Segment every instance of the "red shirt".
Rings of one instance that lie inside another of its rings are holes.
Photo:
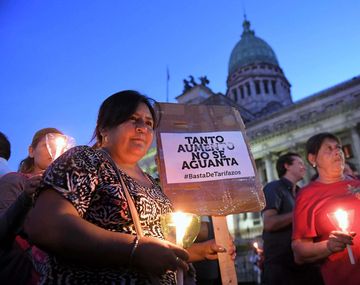
[[[326,284],[342,285],[353,284],[360,284],[360,180],[346,180],[330,184],[325,184],[318,182],[313,182],[301,189],[296,199],[294,212],[293,231],[292,239],[303,239],[312,238],[315,242],[327,240],[331,231],[338,230],[336,221],[332,221],[329,215],[339,209],[353,212],[352,218],[349,215],[349,227],[348,231],[353,231],[357,233],[353,241],[355,245],[351,246],[354,254],[356,264],[351,266],[347,250],[338,253],[334,253],[324,260],[321,266],[322,275]]]

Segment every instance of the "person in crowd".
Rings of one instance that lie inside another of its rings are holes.
[[[352,178],[356,179],[360,179],[360,177],[357,169],[355,165],[352,163],[348,161],[346,161],[344,167],[344,175],[348,175],[349,176]]]
[[[11,146],[9,141],[7,137],[1,131],[0,134],[0,177],[9,172],[10,172],[10,167],[9,169],[8,161],[10,157],[11,153]]]
[[[21,161],[19,168],[19,172],[11,172],[5,175],[0,178],[0,276],[0,280],[9,282],[6,284],[28,284],[31,282],[32,266],[31,262],[26,252],[30,247],[22,230],[24,220],[31,207],[33,194],[40,182],[42,173],[51,163],[52,159],[47,149],[45,138],[47,134],[52,133],[62,134],[60,131],[54,128],[45,128],[36,132],[29,147],[28,153],[28,157]],[[20,270],[22,274],[15,272]]]
[[[358,284],[360,279],[360,238],[355,233],[360,231],[360,194],[360,181],[348,177],[343,174],[344,166],[344,155],[339,138],[332,133],[320,133],[309,138],[306,144],[307,158],[318,174],[318,178],[302,189],[297,197],[294,212],[293,240],[292,245],[296,262],[300,264],[312,262],[320,262],[321,270],[325,284],[330,285],[337,285]],[[337,221],[332,218],[339,209],[347,212],[349,225],[345,232],[341,230]],[[355,264],[351,265],[346,246],[351,246],[355,259]]]
[[[221,284],[221,279],[218,260],[205,260],[192,263],[196,271],[196,285],[217,285]],[[214,239],[214,228],[211,216],[201,216],[201,227],[200,232],[195,242],[200,242],[208,240]]]
[[[62,134],[57,128],[45,128],[36,132],[29,147],[28,156],[20,162],[19,168],[19,172],[12,172],[7,174],[0,178],[0,213],[1,221],[7,225],[17,228],[21,227],[23,219],[31,206],[32,196],[41,179],[41,176],[44,171],[52,162],[52,158],[47,149],[45,137],[50,133]],[[4,231],[4,227],[0,227],[0,233],[3,233]],[[9,216],[8,220],[4,222],[4,216]],[[12,211],[6,213],[9,209],[10,207]],[[0,234],[0,239],[4,235]]]
[[[263,249],[260,247],[258,242],[257,241],[253,243],[253,250],[250,255],[249,260],[253,265],[253,271],[255,279],[255,283],[257,284],[261,284],[261,274],[262,276],[264,258]]]
[[[292,284],[321,284],[321,277],[318,269],[314,266],[299,266],[295,264],[291,244],[291,240],[293,216],[293,210],[295,201],[295,197],[299,188],[297,184],[304,177],[306,170],[305,165],[299,154],[290,152],[279,157],[276,164],[279,180],[273,181],[267,184],[264,188],[264,192],[266,201],[266,205],[263,211],[263,222],[264,226],[263,233],[264,266],[263,275],[263,283],[267,285]]]
[[[174,272],[177,268],[188,269],[187,262],[205,259],[217,259],[217,252],[225,252],[225,248],[212,241],[194,244],[186,250],[164,239],[160,223],[160,216],[172,211],[171,203],[151,176],[143,172],[138,165],[139,160],[145,155],[151,144],[158,120],[150,99],[135,91],[127,90],[114,94],[106,99],[100,107],[94,137],[96,141],[95,147],[79,146],[71,149],[61,156],[48,168],[36,193],[35,205],[25,224],[26,231],[33,242],[49,253],[45,263],[42,267],[41,284],[149,284],[157,280],[162,284],[176,284]],[[136,223],[131,215],[130,201],[125,197],[127,189],[137,211],[144,236],[137,238]],[[227,252],[235,258],[233,245],[229,245]]]

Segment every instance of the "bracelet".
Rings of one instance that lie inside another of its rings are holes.
[[[129,258],[129,266],[131,269],[133,261],[135,252],[139,244],[140,239],[136,236],[133,242],[133,244]]]

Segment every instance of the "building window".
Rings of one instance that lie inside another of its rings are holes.
[[[271,81],[272,88],[273,94],[277,94],[276,89],[276,81]]]
[[[236,103],[238,100],[237,94],[237,90],[235,87],[234,89],[232,89],[233,95],[233,99]]]
[[[241,97],[243,100],[245,96],[244,91],[244,90],[243,86],[240,86],[240,91]]]
[[[245,84],[246,87],[248,96],[251,96],[251,91],[250,84],[248,83]]]
[[[260,81],[259,80],[255,80],[255,86],[256,94],[260,94],[261,93],[260,86]]]
[[[263,82],[265,94],[268,94],[269,93],[268,80],[263,80]]]

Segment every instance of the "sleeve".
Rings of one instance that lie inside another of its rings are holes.
[[[6,211],[0,217],[0,242],[3,243],[10,241],[14,238],[16,234],[19,234],[22,229],[25,218],[32,205],[32,198],[28,196],[25,192],[22,192]]]
[[[309,187],[306,191],[302,190],[299,194],[296,199],[293,217],[293,229],[292,238],[293,240],[298,239],[313,238],[317,236],[315,224],[314,205],[314,195],[308,197],[307,193],[309,193]]]
[[[277,186],[278,184],[275,182],[271,182],[273,183],[268,183],[264,188],[264,192],[266,203],[266,205],[263,211],[263,212],[270,209],[274,209],[278,211],[280,210],[282,202],[282,198],[281,191],[280,192]]]
[[[41,192],[47,189],[53,189],[72,204],[76,209],[81,217],[83,217],[89,206],[93,194],[99,181],[98,172],[102,162],[96,151],[89,147],[85,146],[78,146],[80,147],[75,147],[66,152],[53,162],[46,171],[35,196],[37,198]]]
[[[25,182],[27,178],[27,177],[19,173],[10,173],[1,177],[0,182],[0,216],[2,216],[11,205],[15,202],[18,197],[23,191],[25,186]]]

